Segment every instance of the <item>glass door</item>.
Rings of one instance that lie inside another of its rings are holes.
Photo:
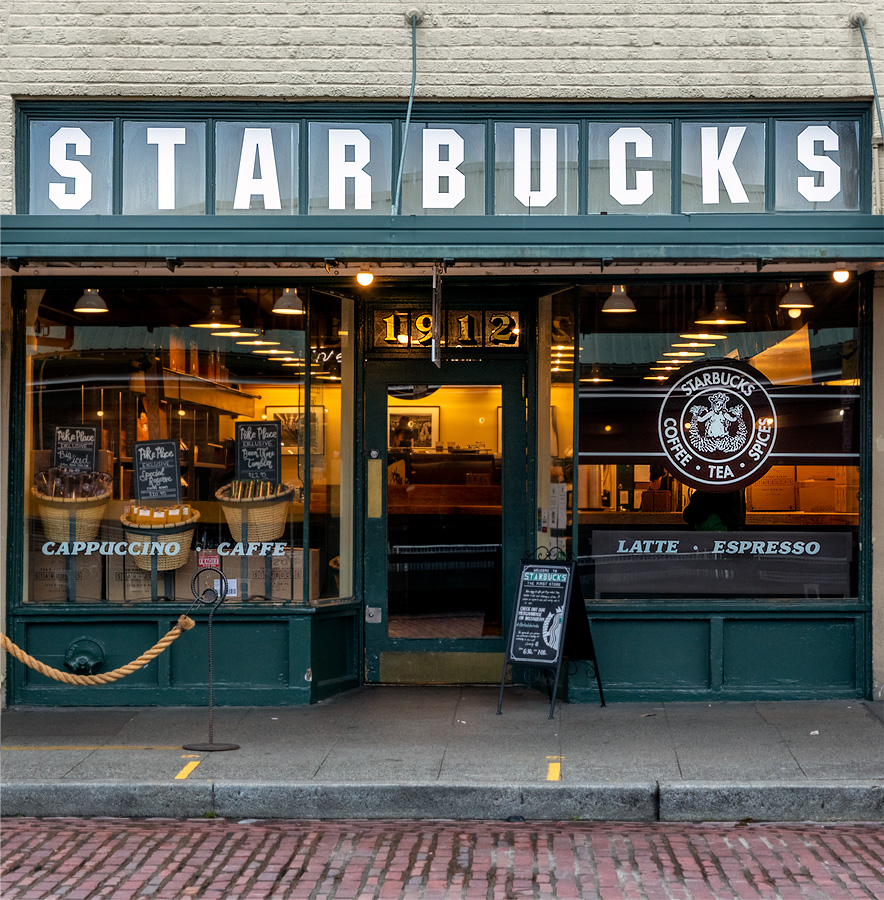
[[[496,683],[500,678],[505,621],[520,556],[526,548],[528,499],[526,431],[526,406],[522,391],[524,364],[471,362],[440,371],[423,363],[367,363],[365,419],[366,427],[366,675],[368,681],[394,683]]]

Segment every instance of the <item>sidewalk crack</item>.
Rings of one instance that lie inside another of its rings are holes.
[[[803,777],[807,778],[808,776],[799,761],[777,724],[767,719],[757,705],[753,703],[753,709],[767,725],[773,727],[781,743],[786,749]]]
[[[672,749],[678,769],[680,780],[684,780],[684,775],[679,758],[678,749],[674,741],[671,723],[668,717],[668,708],[664,702],[662,706]]]

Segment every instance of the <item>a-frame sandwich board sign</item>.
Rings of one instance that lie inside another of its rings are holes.
[[[599,669],[575,562],[555,559],[522,559],[506,648],[497,713],[501,714],[507,668],[511,665],[538,667],[555,672],[549,717],[554,718],[555,701],[564,657],[589,660],[593,663],[602,707],[605,703]]]

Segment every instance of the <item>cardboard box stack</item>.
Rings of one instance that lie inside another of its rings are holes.
[[[70,602],[87,603],[102,602],[102,578],[104,557],[96,555],[71,557],[74,580],[74,596],[68,596],[68,557],[45,555],[38,549],[32,550],[29,555],[29,589],[27,597],[30,603],[59,603]]]
[[[751,511],[790,511],[796,509],[796,495],[795,491],[796,473],[794,466],[773,466],[763,477],[748,487],[746,493],[747,509]]]

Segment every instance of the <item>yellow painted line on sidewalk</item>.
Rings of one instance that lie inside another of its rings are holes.
[[[5,751],[84,751],[107,750],[180,750],[180,745],[161,746],[157,745],[49,745],[27,746],[9,746],[3,745],[0,750]]]
[[[201,762],[198,760],[187,763],[181,771],[175,776],[175,780],[179,780],[186,779],[195,769]]]
[[[549,781],[559,781],[561,774],[561,763],[549,763],[547,779]]]

